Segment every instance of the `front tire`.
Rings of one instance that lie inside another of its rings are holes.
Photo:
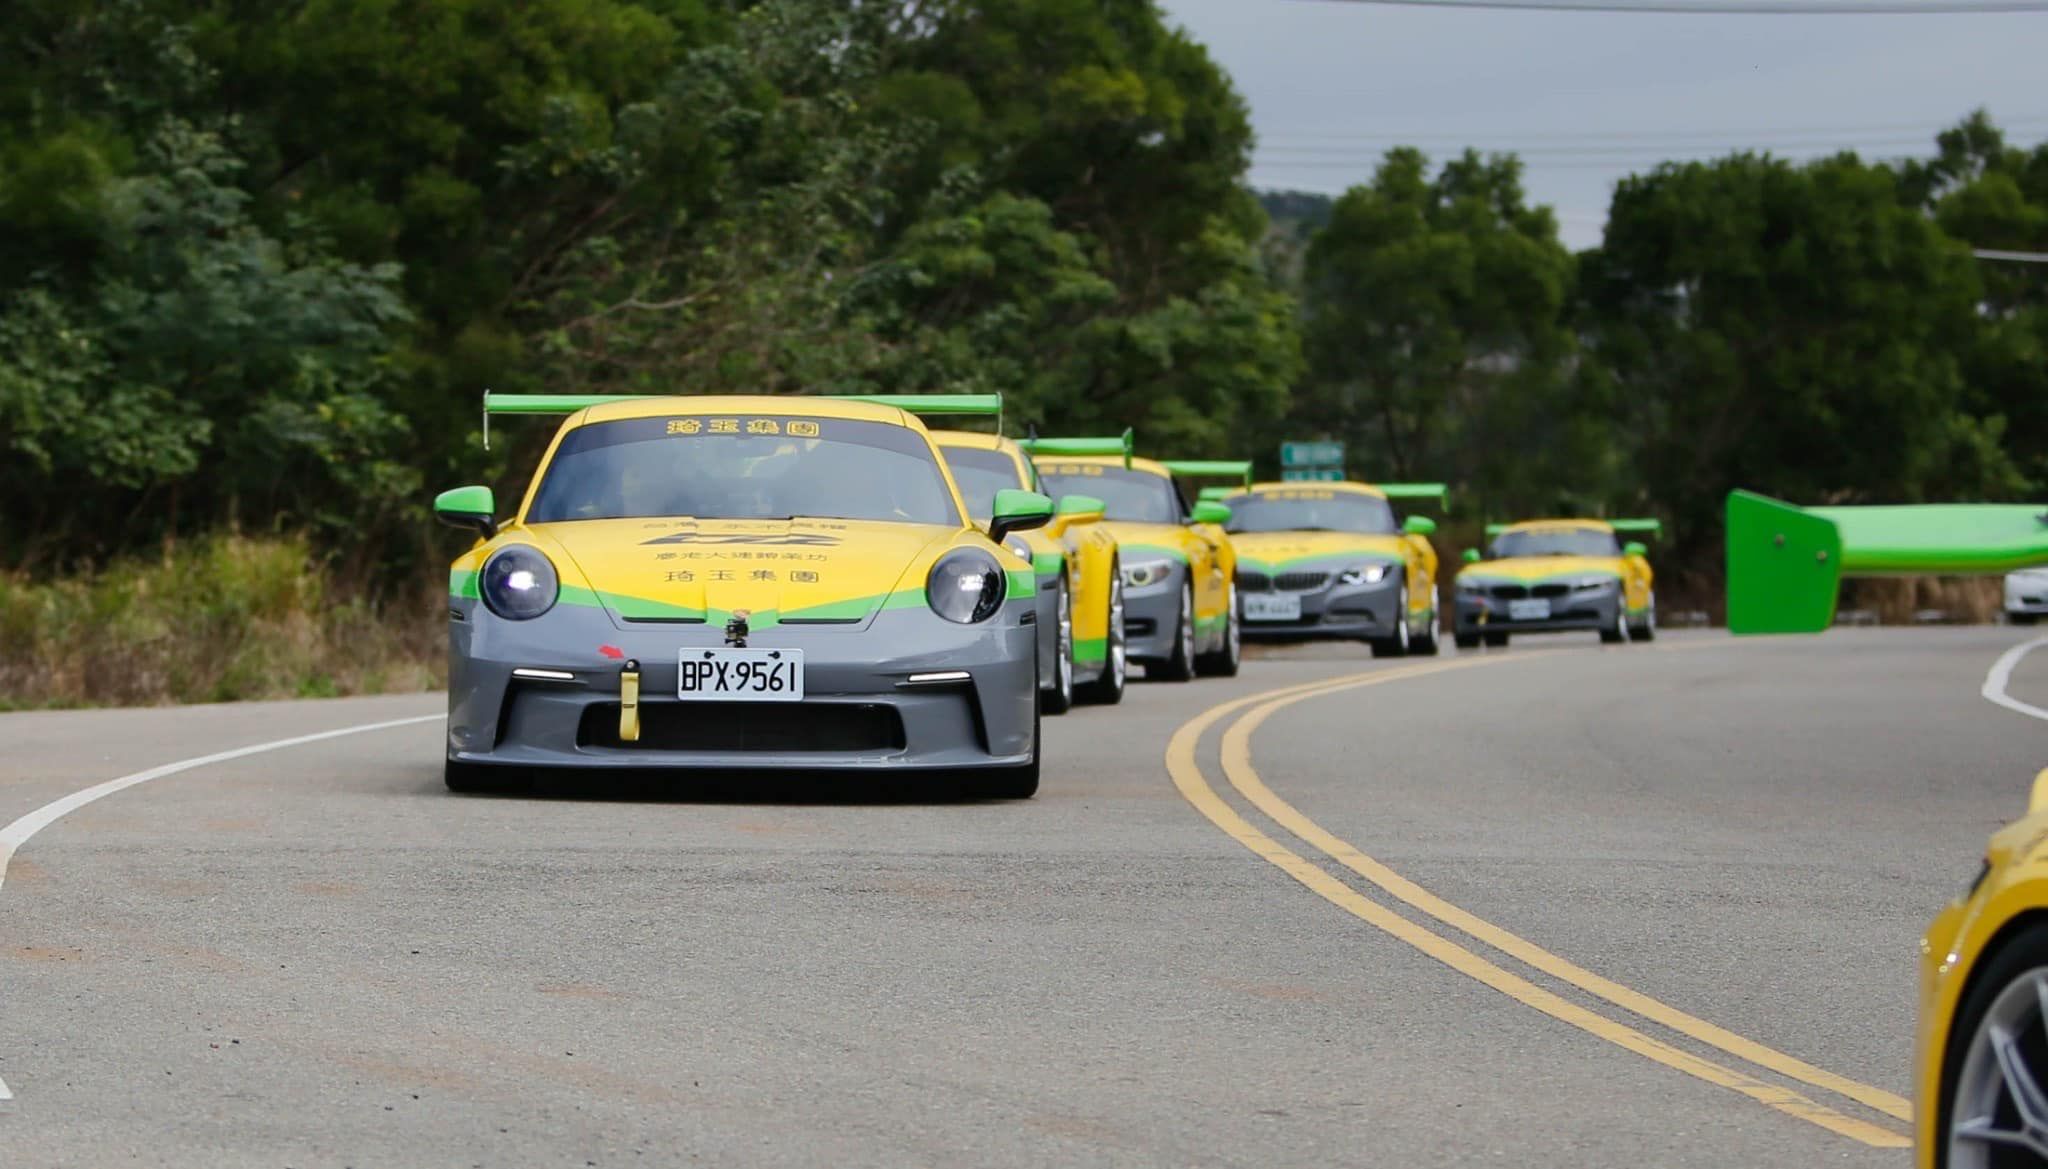
[[[1062,575],[1058,582],[1056,609],[1055,660],[1053,671],[1054,685],[1041,691],[1040,703],[1044,714],[1057,715],[1066,713],[1073,705],[1075,692],[1073,655],[1074,645],[1072,598],[1066,577]]]
[[[1489,632],[1482,635],[1485,646],[1496,648],[1505,647],[1509,644],[1509,632]]]
[[[2048,926],[2034,925],[2011,937],[1974,979],[1955,1018],[1943,1056],[1937,1135],[1948,1169],[1992,1169],[2006,1165],[2039,1164],[1999,1139],[2023,1136],[2022,1123],[2033,1109],[2023,1112],[2014,1103],[2022,1093],[2035,1097],[2048,1086],[2048,1042],[2044,1042],[2044,994],[2048,994]]]
[[[1466,650],[1477,649],[1481,644],[1481,636],[1476,633],[1454,633],[1453,637],[1454,643],[1459,649]]]
[[[1409,595],[1404,583],[1399,595],[1395,612],[1394,635],[1384,638],[1376,639],[1371,642],[1372,656],[1376,658],[1405,656],[1410,646],[1409,611]]]
[[[1409,653],[1419,656],[1435,656],[1439,653],[1441,634],[1440,630],[1441,614],[1433,604],[1428,615],[1428,620],[1425,633],[1411,638]]]
[[[1656,607],[1654,591],[1649,594],[1641,625],[1631,625],[1628,631],[1631,641],[1648,642],[1655,640],[1656,624]]]
[[[1615,617],[1610,628],[1600,629],[1600,639],[1603,644],[1622,644],[1628,640],[1625,606],[1618,597],[1616,601]]]
[[[1110,568],[1110,592],[1104,665],[1101,675],[1076,689],[1078,700],[1093,704],[1114,705],[1120,702],[1124,694],[1128,675],[1128,647],[1124,624],[1124,606],[1120,562],[1113,561]]]
[[[1226,584],[1226,626],[1222,645],[1215,651],[1197,657],[1197,671],[1206,676],[1233,677],[1238,674],[1241,661],[1242,635],[1240,607],[1234,582]]]
[[[1171,655],[1165,662],[1147,666],[1147,680],[1158,679],[1173,682],[1187,682],[1195,677],[1195,653],[1193,619],[1193,601],[1191,584],[1184,583],[1178,616],[1175,640]]]

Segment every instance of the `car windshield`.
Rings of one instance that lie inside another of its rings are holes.
[[[1398,530],[1392,508],[1385,499],[1374,495],[1319,489],[1285,489],[1235,495],[1222,500],[1233,512],[1225,531],[1232,533],[1251,533],[1293,531],[1324,531],[1367,534],[1392,534]]]
[[[995,494],[1002,489],[1029,489],[1020,473],[1016,460],[1004,450],[943,446],[941,451],[971,515],[985,518],[993,515]]]
[[[1056,498],[1071,494],[1091,496],[1103,500],[1105,519],[1132,522],[1175,524],[1183,522],[1186,512],[1181,496],[1171,479],[1154,473],[1102,464],[1046,462],[1038,464],[1043,492]]]
[[[1492,547],[1492,558],[1557,556],[1618,557],[1621,551],[1612,532],[1591,528],[1522,530],[1507,532],[1498,537]]]
[[[830,418],[691,416],[638,418],[585,425],[566,433],[547,467],[526,519],[530,522],[677,516],[725,519],[773,519],[812,517],[958,525],[961,521],[951,492],[923,434],[892,423]]]

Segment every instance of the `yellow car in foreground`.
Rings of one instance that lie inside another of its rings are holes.
[[[1485,556],[1468,549],[1455,580],[1454,639],[1459,648],[1506,645],[1512,633],[1596,630],[1604,643],[1651,640],[1656,632],[1654,579],[1643,543],[1620,543],[1618,533],[1658,533],[1662,525],[1655,519],[1548,519],[1487,526],[1491,542]]]
[[[1919,1010],[1914,1063],[1916,1164],[1924,1169],[1987,1169],[2048,1165],[2048,770],[2035,778],[2027,815],[1992,835],[1985,860],[1967,894],[1939,913],[1922,940]]]
[[[1427,537],[1437,528],[1428,517],[1412,516],[1397,522],[1391,498],[1446,498],[1442,484],[1392,484],[1373,486],[1350,482],[1268,482],[1220,496],[1233,513],[1226,527],[1238,555],[1237,579],[1247,636],[1272,638],[1321,637],[1362,638],[1371,644],[1375,656],[1434,655],[1438,648],[1437,554]]]
[[[1005,542],[1008,549],[1032,564],[1038,585],[1041,703],[1045,714],[1065,713],[1075,701],[1113,705],[1121,700],[1126,684],[1128,658],[1124,630],[1123,585],[1116,538],[1101,525],[1103,501],[1082,494],[1058,498],[1055,517],[1045,528],[1012,534]],[[1016,441],[990,433],[940,430],[931,432],[976,523],[985,523],[998,493],[1006,489],[1039,491],[1038,473]]]
[[[1054,501],[1028,491],[1000,491],[986,526],[972,518],[925,427],[910,411],[995,412],[1000,402],[966,395],[838,400],[810,396],[625,398],[590,395],[487,395],[485,414],[566,414],[520,502],[503,517],[488,486],[459,487],[436,498],[438,517],[480,537],[450,568],[446,785],[472,791],[534,768],[842,769],[878,776],[921,770],[963,776],[966,789],[1007,799],[1035,794],[1040,768],[1036,584],[1029,566],[1004,549],[1008,537],[1052,520]]]
[[[1191,505],[1165,464],[1133,456],[1131,432],[1117,438],[1026,439],[1021,444],[1033,458],[1046,494],[1084,494],[1104,501],[1104,525],[1119,543],[1129,657],[1146,668],[1146,678],[1184,681],[1200,674],[1231,676],[1239,670],[1242,631],[1234,584],[1235,553],[1222,527],[1229,519],[1229,508],[1208,500]]]

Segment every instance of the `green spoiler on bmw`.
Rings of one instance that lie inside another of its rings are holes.
[[[1801,507],[1755,493],[1736,489],[1726,500],[1726,591],[1728,627],[1735,634],[1808,633],[1824,631],[1833,621],[1843,577],[1937,574],[1946,575],[1997,574],[2048,563],[2048,506],[2037,504],[1958,504]]]
[[[1046,438],[1033,436],[1018,441],[1020,446],[1027,454],[1075,457],[1122,457],[1127,470],[1131,468],[1135,446],[1133,429],[1127,428],[1121,436],[1111,437]]]

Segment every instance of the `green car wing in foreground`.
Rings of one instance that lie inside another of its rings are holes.
[[[1739,489],[1726,502],[1727,620],[1732,634],[1821,632],[1833,623],[1840,581],[1844,576],[1993,574],[2048,563],[2048,507],[2036,504],[1970,504],[1824,507],[1803,508]]]

